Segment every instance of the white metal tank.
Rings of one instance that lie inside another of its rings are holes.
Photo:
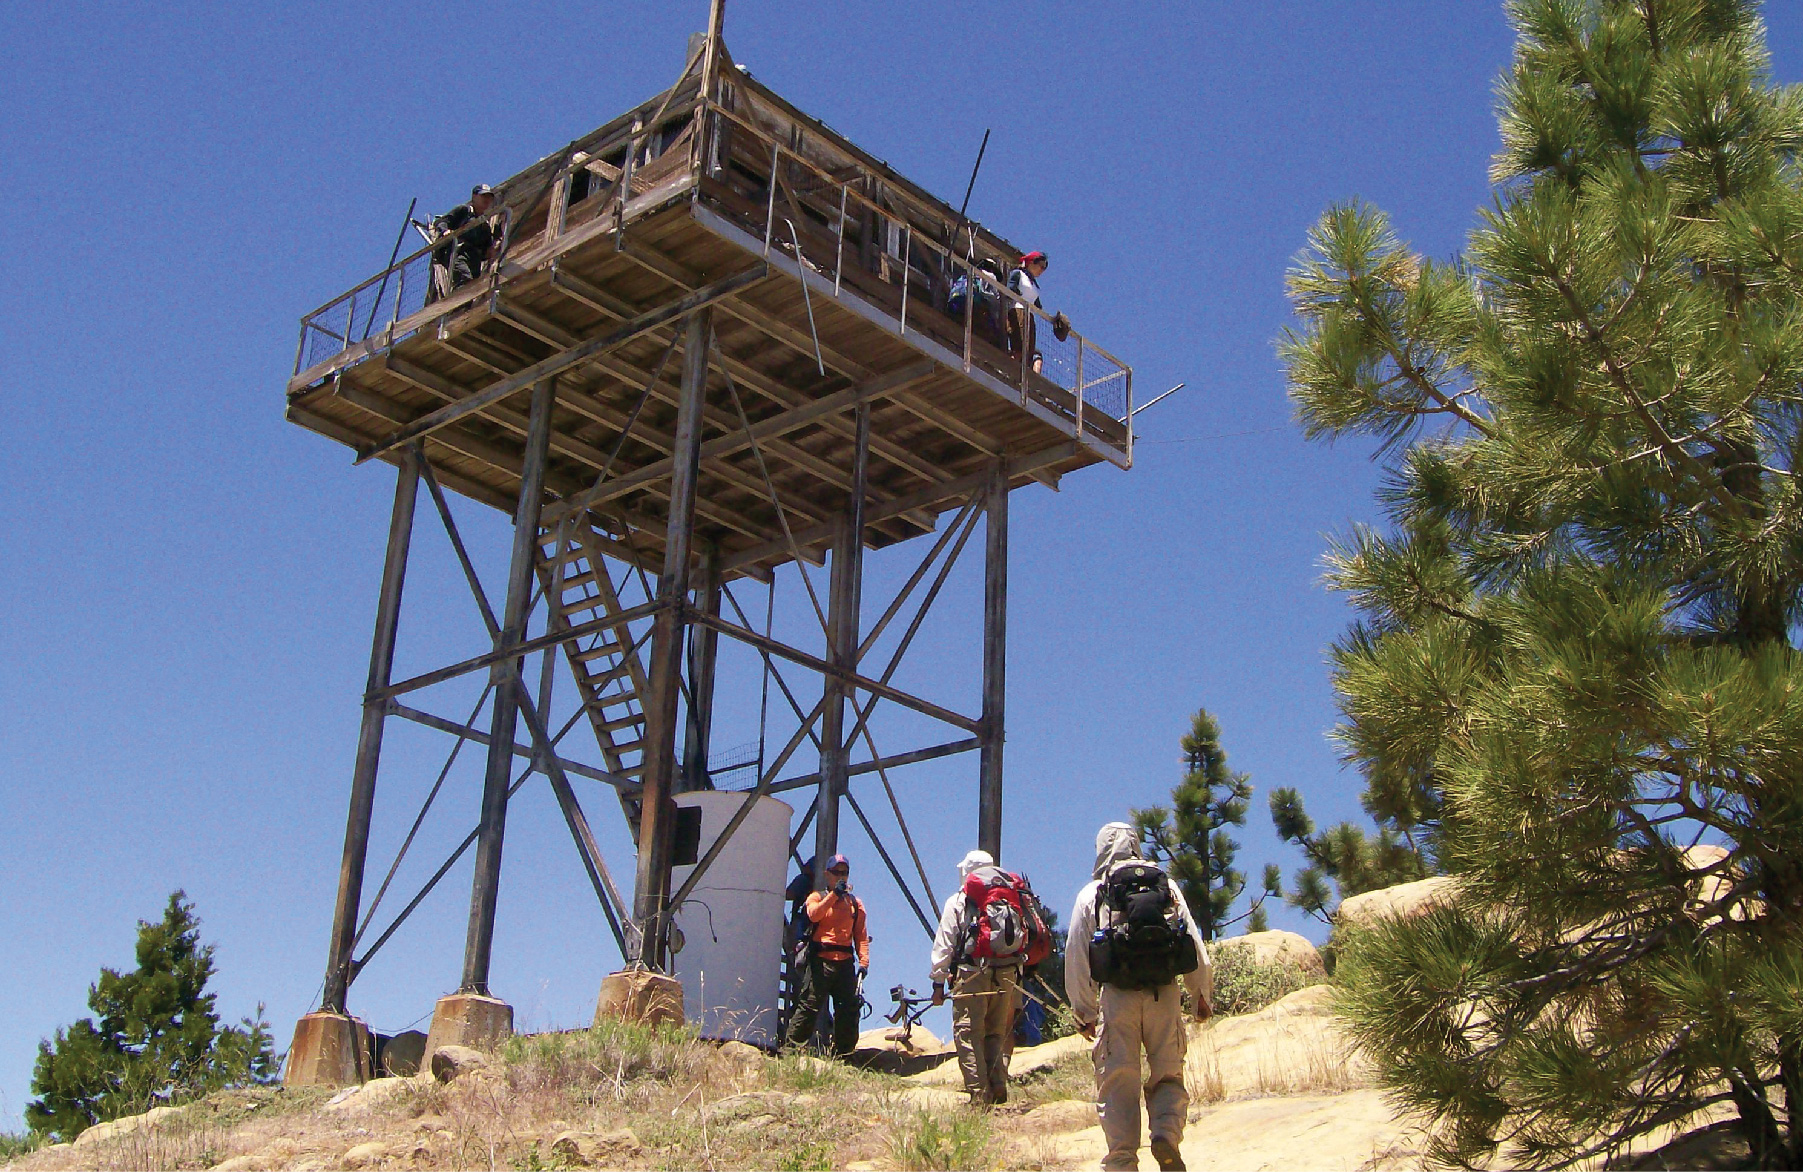
[[[675,974],[682,983],[686,1016],[707,1038],[739,1040],[770,1048],[778,1043],[778,1003],[785,910],[783,899],[792,808],[785,802],[768,796],[759,798],[674,918],[685,943],[674,959]],[[745,793],[697,791],[677,794],[677,864],[672,869],[672,892],[679,890],[745,800]]]

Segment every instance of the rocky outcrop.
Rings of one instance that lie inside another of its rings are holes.
[[[480,1051],[468,1047],[451,1045],[440,1047],[432,1053],[430,1061],[431,1074],[438,1082],[447,1083],[484,1069],[491,1065],[491,1059]]]
[[[1428,878],[1351,896],[1342,901],[1336,915],[1336,928],[1364,926],[1383,918],[1410,918],[1434,906],[1450,902],[1456,894],[1456,882],[1451,876],[1433,876]]]
[[[1279,966],[1291,968],[1310,978],[1325,979],[1326,973],[1320,952],[1308,939],[1296,933],[1278,930],[1243,934],[1213,942],[1209,945],[1212,958],[1218,962],[1225,957],[1239,955],[1260,966]]]

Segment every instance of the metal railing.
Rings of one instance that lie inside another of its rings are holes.
[[[864,177],[838,178],[739,114],[710,101],[703,107],[758,141],[765,189],[760,223],[752,219],[744,202],[704,188],[700,200],[760,237],[764,255],[787,255],[831,284],[832,297],[841,297],[849,285],[880,302],[894,319],[897,336],[933,340],[958,356],[966,372],[980,371],[1014,391],[1023,404],[1033,402],[1064,418],[1076,433],[1131,454],[1132,368],[1072,327],[1060,338],[1054,328],[1055,315],[1025,301],[984,269],[975,254],[975,227],[958,231],[973,245],[963,255],[918,230],[914,223],[857,190]],[[856,211],[875,218],[876,256],[866,265],[861,243],[847,239]],[[959,312],[948,309],[948,294],[961,281],[965,292]],[[986,257],[1003,265],[1012,258]]]
[[[494,214],[499,215],[501,248],[477,277],[442,298],[433,296],[432,256],[444,249],[447,256],[465,234],[479,227],[483,221],[473,220],[457,231],[440,236],[302,318],[295,370],[297,375],[370,338],[382,335],[429,305],[485,280],[491,287],[509,248],[512,224],[511,209],[501,208]]]

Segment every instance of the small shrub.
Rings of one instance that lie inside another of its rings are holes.
[[[1214,959],[1214,1004],[1216,1012],[1229,1015],[1255,1012],[1300,989],[1324,982],[1324,978],[1291,965],[1278,963],[1260,964],[1248,948],[1220,949]]]
[[[829,1172],[833,1167],[833,1152],[830,1144],[817,1140],[805,1140],[775,1149],[771,1154],[770,1167],[777,1172]]]
[[[991,1136],[988,1119],[979,1113],[963,1110],[944,1112],[922,1108],[892,1118],[888,1141],[889,1153],[896,1166],[906,1172],[927,1172],[933,1170],[976,1170],[991,1165]]]
[[[850,1088],[860,1083],[860,1072],[837,1061],[825,1060],[806,1055],[783,1055],[768,1064],[767,1073],[770,1081],[777,1086],[798,1091],[842,1090]]]
[[[38,1136],[28,1131],[23,1133],[0,1132],[0,1163],[6,1163],[31,1153],[42,1145]]]

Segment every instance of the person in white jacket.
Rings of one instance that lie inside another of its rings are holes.
[[[1095,1041],[1092,1049],[1099,1117],[1108,1148],[1103,1169],[1137,1169],[1141,1134],[1141,1091],[1143,1087],[1153,1153],[1162,1171],[1185,1168],[1179,1151],[1190,1101],[1183,1079],[1187,1040],[1176,982],[1154,989],[1129,990],[1096,983],[1091,974],[1087,945],[1097,929],[1098,892],[1109,869],[1118,861],[1141,858],[1137,832],[1129,825],[1117,822],[1104,825],[1097,834],[1093,879],[1080,890],[1071,915],[1065,953],[1065,990],[1080,1030]],[[1172,896],[1195,941],[1200,962],[1196,970],[1182,976],[1198,1022],[1212,1015],[1212,963],[1178,885],[1171,883]],[[1142,1076],[1140,1053],[1143,1048],[1147,1062]]]
[[[945,901],[931,952],[931,973],[934,1005],[944,1004],[948,982],[951,986],[953,1038],[965,1087],[973,1105],[983,1107],[1008,1101],[1008,1061],[1012,1051],[1012,1032],[1020,998],[1018,962],[998,965],[975,962],[964,954],[971,913],[961,885],[976,869],[995,866],[993,856],[980,849],[969,852],[959,864],[960,885]]]

